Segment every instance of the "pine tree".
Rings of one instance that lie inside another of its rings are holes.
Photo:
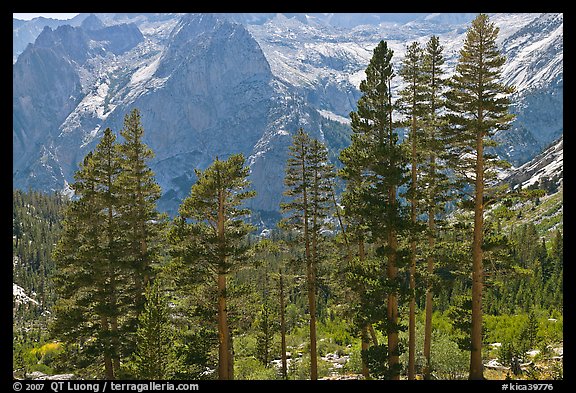
[[[371,307],[364,301],[368,299],[366,293],[367,288],[363,284],[364,280],[359,280],[358,276],[363,276],[366,267],[366,255],[365,244],[369,236],[369,231],[363,216],[365,211],[362,196],[367,185],[363,176],[363,168],[368,164],[360,157],[364,157],[357,150],[364,145],[362,141],[365,137],[363,133],[354,132],[351,137],[352,145],[340,152],[339,160],[345,165],[339,172],[339,176],[346,181],[346,187],[342,194],[341,199],[343,206],[343,216],[340,220],[341,231],[346,247],[348,264],[347,269],[348,282],[352,292],[355,296],[349,303],[356,303],[352,317],[354,322],[360,330],[361,349],[364,354],[368,349],[371,343],[377,345],[377,340],[370,341],[368,331],[372,328],[368,311]],[[362,374],[366,380],[370,375],[366,362],[363,356],[362,361]],[[335,202],[335,207],[338,213],[338,207]]]
[[[71,185],[78,199],[71,202],[65,211],[61,237],[54,250],[53,255],[57,270],[54,280],[59,298],[53,310],[55,319],[50,327],[52,335],[63,342],[75,345],[82,342],[92,343],[85,347],[85,354],[94,359],[103,358],[106,378],[113,378],[113,371],[109,351],[108,331],[109,327],[106,316],[95,310],[95,306],[102,302],[102,281],[105,276],[100,269],[102,265],[96,263],[100,237],[100,231],[93,219],[97,212],[95,201],[95,183],[91,169],[93,165],[92,151],[84,159],[75,175],[75,183]]]
[[[398,315],[399,281],[398,271],[401,260],[398,237],[410,224],[405,210],[400,203],[397,191],[408,179],[405,172],[407,161],[404,152],[398,142],[398,137],[392,117],[394,107],[392,103],[391,82],[394,75],[391,61],[393,53],[385,41],[381,41],[377,46],[366,70],[366,79],[361,82],[360,89],[363,94],[358,101],[357,111],[351,112],[352,144],[341,153],[341,160],[350,171],[344,175],[356,179],[360,173],[362,178],[361,183],[353,186],[359,202],[358,211],[370,232],[370,237],[377,243],[378,257],[383,258],[381,267],[385,273],[385,280],[387,288],[387,306],[385,323],[388,341],[387,353],[389,373],[392,379],[399,379],[400,366],[399,362]]]
[[[562,266],[563,260],[563,238],[562,231],[557,229],[554,234],[552,239],[549,253],[549,257],[552,261],[554,268],[557,269]]]
[[[102,253],[107,265],[107,279],[106,285],[107,295],[107,304],[110,326],[112,360],[116,379],[120,370],[121,345],[119,319],[124,312],[125,304],[121,305],[120,297],[127,279],[124,255],[125,243],[122,234],[122,229],[117,218],[116,213],[120,204],[120,196],[121,190],[118,184],[117,180],[121,170],[117,149],[116,138],[112,133],[110,129],[106,129],[103,137],[94,153],[96,180],[100,187],[99,192],[101,212],[105,214],[104,231],[104,249]]]
[[[332,167],[328,162],[328,153],[326,147],[317,140],[313,139],[300,128],[293,138],[286,167],[286,172],[284,183],[287,188],[284,194],[292,199],[281,205],[282,212],[291,214],[282,220],[280,224],[284,228],[297,231],[301,234],[305,250],[305,255],[308,302],[310,318],[309,322],[310,334],[310,376],[313,381],[317,379],[316,314],[317,267],[320,262],[320,244],[322,240],[322,231],[326,225],[324,219],[328,216],[332,201],[332,180],[334,176]]]
[[[465,184],[473,187],[474,223],[474,236],[472,246],[472,319],[471,338],[470,379],[483,379],[482,354],[482,309],[483,263],[482,249],[483,237],[483,214],[486,201],[491,195],[487,193],[487,182],[493,165],[503,164],[484,149],[494,145],[492,137],[495,132],[507,129],[513,117],[508,111],[509,102],[508,95],[514,91],[499,82],[502,67],[505,61],[497,47],[496,40],[499,30],[489,19],[486,14],[479,14],[467,32],[466,38],[458,60],[455,73],[450,82],[450,90],[446,93],[448,113],[447,118],[450,124],[449,135],[449,145],[455,158],[451,163],[451,167]]]
[[[198,179],[191,189],[189,195],[182,203],[179,210],[179,216],[175,220],[175,228],[179,233],[178,238],[187,264],[191,264],[189,274],[213,275],[217,283],[218,295],[217,305],[219,346],[218,377],[224,380],[233,379],[233,349],[228,318],[227,299],[227,276],[246,261],[248,246],[245,241],[247,234],[253,230],[252,226],[242,220],[250,211],[242,207],[246,199],[253,197],[256,192],[248,190],[248,168],[244,166],[244,157],[240,154],[234,154],[225,161],[217,159],[204,171],[196,171]]]
[[[270,365],[272,345],[275,332],[278,330],[277,309],[275,300],[274,290],[271,283],[272,278],[275,276],[272,272],[280,250],[278,245],[271,240],[267,239],[262,239],[253,245],[255,265],[258,267],[256,276],[252,279],[257,286],[261,301],[257,316],[254,321],[256,329],[256,356],[266,368]]]
[[[258,315],[257,322],[258,331],[256,335],[256,356],[262,363],[265,367],[269,367],[271,358],[271,354],[272,342],[274,335],[275,322],[274,319],[273,310],[268,298],[265,298]]]
[[[563,306],[563,236],[561,230],[557,229],[552,239],[548,259],[549,257],[552,270],[552,274],[548,281],[552,299],[551,300],[553,305],[561,310]]]
[[[445,107],[443,96],[446,85],[446,80],[442,78],[444,72],[442,68],[444,63],[443,48],[440,44],[438,36],[432,36],[427,43],[423,57],[423,70],[425,74],[426,102],[424,113],[424,139],[422,151],[424,158],[421,168],[421,183],[423,212],[427,215],[427,236],[428,240],[426,256],[426,292],[425,315],[424,354],[426,365],[424,369],[424,378],[429,379],[431,370],[431,349],[433,302],[433,285],[435,265],[436,243],[438,228],[442,223],[439,219],[444,211],[444,207],[449,197],[449,188],[448,179],[445,173],[445,166],[443,158],[444,142],[441,137],[443,122],[441,115]]]
[[[134,361],[135,375],[138,379],[149,380],[163,380],[170,379],[175,373],[177,366],[177,359],[174,344],[174,337],[175,335],[170,318],[167,298],[163,295],[158,280],[147,283],[146,294],[146,301],[143,309],[139,316],[139,322],[138,329],[136,333],[137,339],[137,347],[134,356]]]
[[[161,222],[159,213],[156,208],[156,203],[161,195],[161,189],[155,180],[153,171],[149,167],[147,163],[154,155],[151,149],[146,146],[143,141],[144,130],[141,123],[140,114],[137,109],[133,109],[124,119],[124,128],[119,132],[125,141],[118,146],[122,171],[118,177],[118,185],[122,190],[119,211],[122,222],[123,234],[127,242],[126,257],[129,268],[133,270],[132,278],[134,294],[133,310],[130,316],[134,331],[139,314],[143,309],[145,300],[144,296],[145,288],[152,278],[153,273],[152,266],[158,257],[159,235]]]
[[[54,257],[60,271],[56,279],[61,296],[60,304],[55,307],[56,320],[53,332],[65,342],[91,341],[89,352],[94,351],[96,356],[102,355],[104,360],[105,378],[116,379],[120,370],[121,328],[119,318],[125,311],[126,303],[121,300],[127,278],[123,255],[124,246],[121,229],[116,214],[119,203],[120,190],[117,185],[117,178],[121,170],[117,153],[115,138],[110,129],[106,129],[102,138],[93,153],[87,155],[75,176],[75,182],[72,186],[78,199],[67,210],[62,237],[55,250]]]
[[[272,351],[276,349],[274,343],[276,333],[280,333],[281,379],[288,379],[288,362],[286,336],[287,332],[286,314],[287,294],[292,292],[291,283],[294,277],[288,270],[297,266],[291,266],[287,263],[294,254],[280,231],[272,231],[270,238],[263,238],[253,245],[252,269],[245,269],[239,282],[243,282],[244,278],[250,282],[256,284],[257,289],[260,293],[261,303],[260,313],[253,323],[256,328],[256,356],[266,368],[270,366]]]
[[[536,343],[538,331],[538,321],[535,313],[533,308],[530,308],[527,324],[525,328],[525,333],[529,349],[534,348]]]
[[[280,327],[281,341],[281,363],[282,377],[285,381],[287,378],[287,373],[288,369],[287,364],[287,355],[286,334],[285,311],[285,295],[284,276],[281,267],[278,272],[279,298]]]
[[[104,357],[105,378],[112,379],[121,377],[121,359],[130,357],[134,350],[137,315],[143,308],[144,283],[149,275],[154,247],[147,247],[157,235],[155,202],[159,197],[160,191],[153,178],[153,174],[144,162],[153,154],[141,141],[143,130],[140,124],[138,111],[134,110],[125,120],[125,128],[121,133],[125,139],[124,145],[118,145],[112,131],[108,128],[94,151],[87,155],[75,176],[75,183],[71,186],[75,192],[75,198],[66,214],[63,235],[54,254],[56,261],[60,266],[57,282],[61,283],[61,302],[56,308],[57,317],[53,329],[57,336],[62,335],[68,343],[89,341],[95,355]],[[68,328],[73,334],[64,333]]]
[[[399,73],[407,85],[400,93],[399,104],[402,112],[408,117],[407,122],[410,131],[406,142],[409,146],[410,154],[411,180],[407,195],[410,205],[410,218],[413,225],[410,243],[410,259],[409,278],[410,292],[409,315],[409,331],[408,348],[409,352],[408,367],[408,380],[415,380],[415,314],[416,270],[418,230],[417,226],[418,206],[418,185],[419,169],[422,159],[421,144],[422,146],[423,120],[425,108],[425,98],[426,91],[425,80],[426,76],[423,67],[423,51],[417,41],[407,45],[406,55]]]

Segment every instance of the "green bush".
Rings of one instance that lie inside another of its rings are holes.
[[[264,367],[261,362],[254,357],[235,358],[234,369],[235,379],[242,380],[271,380],[278,379],[278,372],[274,366]]]
[[[328,339],[331,342],[339,346],[345,346],[351,344],[353,340],[353,338],[350,333],[349,328],[350,327],[346,320],[340,319],[326,319],[317,325],[318,336]]]
[[[461,350],[456,342],[446,333],[434,329],[431,345],[431,361],[432,375],[439,379],[448,380],[467,378],[469,366],[469,352]]]
[[[484,343],[503,342],[514,342],[522,333],[528,321],[528,314],[516,315],[507,315],[505,314],[496,316],[492,315],[484,315],[483,319],[484,327]]]
[[[310,356],[306,352],[302,357],[294,359],[291,363],[288,371],[289,379],[302,380],[310,380]],[[318,377],[319,379],[330,375],[331,364],[329,362],[325,361],[318,357]]]
[[[293,329],[306,325],[305,322],[305,317],[301,309],[294,304],[290,302],[286,307],[285,314],[286,330],[291,333]]]
[[[292,330],[286,337],[286,344],[289,351],[295,356],[297,352],[308,352],[310,347],[308,325],[303,327],[298,327]]]
[[[234,337],[234,350],[236,358],[242,358],[247,357],[256,356],[256,336],[253,334],[245,334]]]
[[[537,327],[530,324],[529,314],[525,313],[517,315],[501,315],[497,316],[489,315],[484,315],[484,330],[485,334],[484,343],[503,342],[515,343],[518,348],[521,341],[528,341],[522,346],[533,347],[539,342],[558,343],[563,341],[563,321],[562,316],[557,317],[556,321],[549,321],[547,315],[541,311],[535,313],[537,323]],[[535,348],[526,348],[530,350]]]
[[[317,344],[317,348],[319,356],[324,356],[329,353],[338,353],[340,356],[344,351],[341,345],[337,345],[332,338],[327,338],[323,337],[318,340]]]
[[[348,361],[343,368],[346,373],[358,374],[362,374],[362,360],[360,344],[352,347],[350,351],[350,357]]]
[[[28,373],[29,373],[37,371],[45,374],[50,375],[54,374],[54,370],[50,367],[44,364],[40,363],[37,364],[33,365],[32,365],[28,371]]]
[[[558,343],[563,341],[563,318],[560,314],[560,316],[556,316],[556,321],[551,321],[546,317],[539,319],[538,338],[542,340],[547,340],[552,343]]]
[[[44,363],[47,363],[41,360],[48,358],[52,358],[63,350],[60,343],[53,342],[49,342],[41,346],[42,347],[31,349],[31,353],[35,355],[38,359]]]

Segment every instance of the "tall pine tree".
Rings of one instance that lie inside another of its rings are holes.
[[[281,204],[281,210],[289,215],[279,223],[284,228],[297,231],[300,235],[304,244],[304,258],[306,266],[307,290],[308,296],[310,340],[310,378],[315,381],[318,376],[317,364],[316,313],[317,270],[321,255],[320,248],[322,240],[322,231],[326,226],[325,219],[328,215],[332,204],[332,179],[334,175],[332,167],[328,161],[328,152],[324,144],[310,137],[303,129],[299,129],[293,138],[286,167],[286,173],[284,181],[286,188],[285,195],[289,197],[289,201]]]
[[[116,379],[120,371],[120,361],[123,330],[121,324],[129,300],[124,295],[129,272],[126,268],[124,257],[125,244],[117,217],[121,189],[117,186],[117,179],[121,169],[116,146],[116,139],[111,130],[106,129],[102,138],[93,153],[87,155],[75,176],[75,182],[72,186],[77,199],[72,202],[66,213],[63,234],[54,252],[54,258],[59,270],[57,277],[61,299],[55,308],[56,318],[53,330],[56,336],[70,344],[88,343],[86,352],[103,358],[106,379]]]
[[[361,186],[357,188],[360,209],[358,212],[369,229],[371,238],[377,244],[377,252],[382,261],[381,269],[387,289],[385,326],[388,342],[387,348],[388,374],[392,379],[399,379],[400,368],[399,359],[400,351],[398,334],[399,330],[398,303],[400,293],[399,266],[402,262],[399,250],[399,234],[406,230],[410,223],[405,210],[400,203],[397,190],[407,182],[406,170],[407,160],[404,152],[399,143],[392,116],[394,108],[392,103],[391,82],[394,75],[391,61],[393,53],[385,41],[381,41],[376,47],[366,70],[366,79],[361,82],[360,89],[363,94],[358,101],[357,110],[350,114],[353,133],[351,145],[342,152],[341,159],[346,167],[351,168],[348,175],[361,174],[363,179]]]
[[[143,141],[144,131],[138,109],[134,109],[124,117],[124,128],[119,132],[125,141],[117,146],[120,158],[121,172],[118,177],[118,185],[122,190],[119,210],[123,232],[127,245],[126,254],[127,262],[133,271],[132,277],[134,294],[133,309],[130,316],[134,332],[139,313],[143,310],[145,301],[144,291],[153,274],[152,264],[158,260],[159,235],[161,222],[156,203],[161,195],[161,189],[155,180],[153,172],[147,163],[154,155],[152,151]]]
[[[422,149],[423,163],[420,168],[421,176],[420,184],[422,204],[422,211],[427,217],[427,226],[426,279],[425,322],[424,345],[423,353],[426,361],[424,372],[424,378],[429,379],[431,371],[431,350],[433,303],[433,288],[436,252],[436,239],[438,235],[438,227],[442,224],[439,220],[444,213],[450,190],[443,157],[444,143],[442,139],[441,130],[443,126],[442,112],[445,110],[444,97],[446,86],[446,81],[443,77],[444,72],[442,68],[444,62],[443,49],[437,36],[432,36],[427,43],[424,53],[423,62],[425,77],[424,83],[426,90],[424,117],[424,141]]]
[[[418,231],[416,226],[418,213],[418,183],[419,171],[422,159],[422,148],[423,119],[425,108],[425,97],[426,93],[425,78],[423,63],[423,51],[417,41],[407,45],[406,55],[399,73],[406,84],[405,88],[400,91],[399,105],[401,110],[407,117],[406,123],[409,128],[409,133],[406,141],[410,153],[411,179],[407,194],[410,206],[410,218],[413,225],[410,241],[410,257],[409,280],[410,291],[409,314],[409,330],[408,349],[409,353],[408,364],[408,379],[415,380],[415,348],[416,338],[415,334],[416,284],[416,268]]]
[[[189,196],[180,204],[179,215],[175,221],[178,241],[186,263],[190,265],[189,274],[211,274],[217,284],[217,319],[219,343],[218,377],[223,380],[234,379],[232,338],[228,318],[227,295],[227,276],[237,269],[246,261],[248,247],[246,237],[254,228],[243,220],[250,211],[243,207],[245,200],[254,196],[255,192],[249,190],[248,172],[243,155],[236,154],[229,157],[225,162],[217,159],[204,171],[196,171],[198,179],[191,189]]]
[[[75,176],[75,183],[70,185],[76,194],[65,216],[65,229],[54,255],[56,262],[60,267],[56,280],[61,283],[61,302],[56,308],[56,319],[54,329],[56,335],[70,336],[64,332],[64,327],[78,321],[77,328],[71,328],[72,332],[86,328],[81,334],[77,334],[75,344],[86,342],[94,343],[94,355],[103,356],[106,379],[114,379],[122,376],[121,361],[132,356],[135,346],[138,314],[143,310],[145,283],[150,279],[158,234],[159,217],[155,204],[160,195],[160,190],[146,161],[152,157],[152,152],[142,143],[143,129],[140,123],[139,111],[135,109],[125,117],[125,126],[121,133],[125,140],[123,144],[118,144],[112,131],[108,128],[93,152],[88,153]],[[95,315],[98,319],[98,330],[86,326]]]
[[[365,209],[362,197],[368,184],[363,176],[364,168],[367,164],[368,153],[360,149],[366,146],[363,141],[367,136],[363,133],[354,131],[351,136],[352,146],[341,151],[339,158],[344,165],[339,171],[339,175],[347,183],[341,197],[343,208],[343,221],[341,218],[341,230],[347,249],[348,269],[348,280],[355,298],[351,301],[357,303],[352,309],[354,322],[360,330],[361,350],[365,353],[371,344],[378,344],[374,336],[371,343],[368,332],[372,328],[369,313],[370,306],[364,301],[371,299],[367,295],[365,281],[357,278],[365,275],[366,265],[366,242],[369,237],[370,233],[364,217]],[[362,374],[367,380],[370,375],[364,356],[362,362]]]
[[[450,81],[450,90],[446,93],[449,127],[449,145],[453,154],[451,165],[464,186],[473,188],[472,202],[474,207],[474,233],[472,245],[472,319],[471,336],[470,379],[483,379],[482,346],[483,239],[485,203],[492,196],[488,191],[490,175],[494,175],[493,168],[503,163],[485,149],[496,144],[492,138],[495,132],[509,128],[513,115],[508,112],[509,102],[508,96],[513,92],[513,88],[505,86],[499,81],[505,60],[497,46],[496,40],[499,30],[486,14],[478,14],[467,32],[463,47],[460,52],[455,74]]]

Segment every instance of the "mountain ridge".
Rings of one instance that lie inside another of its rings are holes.
[[[357,25],[351,29],[327,24],[336,22],[326,14],[317,18],[276,14],[265,15],[185,14],[96,14],[77,19],[78,27],[62,27],[62,39],[74,33],[83,38],[79,43],[58,49],[57,40],[41,49],[41,44],[61,27],[45,32],[39,43],[30,44],[13,66],[14,94],[14,145],[13,178],[15,187],[61,190],[66,188],[78,163],[86,152],[95,146],[104,128],[121,129],[123,117],[133,106],[141,109],[146,142],[157,154],[151,165],[163,190],[160,209],[173,213],[195,179],[193,169],[204,169],[214,158],[238,152],[243,152],[250,167],[250,177],[258,194],[250,208],[274,215],[282,198],[284,163],[291,136],[300,126],[323,141],[327,129],[347,126],[347,118],[360,95],[358,88],[373,47],[379,39],[389,38],[397,68],[409,40],[425,41],[429,34],[439,34],[447,54],[447,68],[453,67],[469,15],[428,15],[415,18],[403,24],[388,22]],[[510,58],[504,73],[506,80],[523,80],[522,88],[514,98],[518,118],[510,134],[500,136],[503,146],[499,152],[517,166],[529,161],[563,132],[562,109],[563,74],[562,69],[562,14],[494,14],[494,22],[503,27],[500,41]],[[32,61],[32,53],[52,58],[51,79],[43,76],[41,67]],[[519,68],[525,68],[541,78],[520,79]],[[114,43],[97,31],[121,31]],[[31,108],[47,108],[37,120]],[[328,148],[335,152],[346,139],[337,138],[340,142]],[[397,76],[392,89],[396,92],[402,85]],[[55,97],[45,97],[43,92],[54,92]]]

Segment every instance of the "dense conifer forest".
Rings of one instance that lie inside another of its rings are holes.
[[[362,94],[351,117],[349,141],[339,129],[325,135],[342,140],[342,151],[329,151],[323,141],[312,138],[304,129],[294,130],[286,164],[284,197],[278,227],[262,229],[245,204],[254,195],[245,158],[240,154],[216,158],[208,168],[196,171],[197,180],[174,217],[159,213],[156,204],[162,193],[148,164],[154,153],[143,141],[145,131],[137,108],[126,114],[122,130],[106,130],[97,147],[84,158],[71,185],[74,196],[13,190],[13,376],[28,379],[38,374],[71,374],[69,378],[151,380],[262,379],[563,379],[563,214],[549,215],[562,207],[563,189],[511,189],[495,176],[508,164],[493,154],[494,132],[506,130],[513,118],[509,111],[511,87],[497,82],[504,59],[495,45],[499,30],[481,13],[471,24],[452,77],[444,76],[442,44],[434,35],[428,42],[408,44],[405,59],[397,59],[384,40],[375,49],[360,87]],[[404,84],[398,98],[391,95],[391,78],[402,78]]]

